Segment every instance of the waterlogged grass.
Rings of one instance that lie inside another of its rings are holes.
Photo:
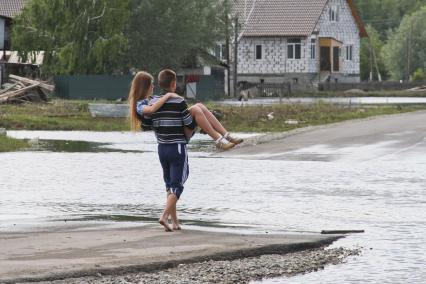
[[[128,123],[126,119],[92,118],[88,108],[89,101],[78,101],[54,100],[47,104],[33,104],[11,105],[0,105],[0,127],[13,130],[79,130],[102,131],[124,131],[129,129]]]
[[[409,106],[388,106],[356,108],[320,103],[313,105],[283,105],[261,106],[225,106],[209,103],[207,108],[219,111],[222,115],[221,121],[228,130],[243,132],[279,132],[312,125],[318,125],[387,114],[393,114],[418,110],[423,107]],[[118,119],[92,118],[88,109],[89,101],[54,100],[47,104],[0,105],[0,128],[5,128],[11,130],[77,130],[100,131],[128,131],[130,126],[126,118]],[[299,125],[290,125],[284,122],[288,120],[297,120]],[[269,121],[267,115],[273,113],[273,119]]]
[[[29,142],[26,140],[21,140],[10,138],[6,136],[0,135],[0,153],[3,152],[10,152],[22,150],[26,148],[29,148],[30,146]]]

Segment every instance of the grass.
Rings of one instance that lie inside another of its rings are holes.
[[[33,104],[11,105],[0,105],[0,128],[19,130],[79,130],[102,131],[124,131],[129,129],[127,119],[92,118],[88,108],[89,101],[78,101],[54,100],[46,104]]]
[[[9,152],[18,151],[30,147],[29,142],[25,140],[21,140],[10,138],[6,136],[0,135],[0,153],[3,152]]]
[[[386,106],[362,108],[347,107],[320,103],[313,105],[283,105],[261,106],[224,106],[208,103],[209,109],[216,110],[222,114],[221,122],[231,131],[244,132],[280,132],[311,125],[318,125],[387,114],[393,114],[417,110],[423,108],[414,106]],[[89,101],[78,101],[54,100],[47,104],[0,105],[0,127],[12,130],[77,130],[100,131],[129,131],[129,124],[127,119],[119,119],[91,118],[88,108]],[[284,122],[288,120],[298,120],[300,125],[289,125]],[[274,112],[274,120],[267,120],[267,114]]]

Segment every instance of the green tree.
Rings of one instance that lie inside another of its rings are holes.
[[[131,4],[131,9],[132,13],[126,29],[126,33],[129,43],[128,66],[133,68],[146,70],[155,73],[164,67],[175,68],[179,67],[184,61],[188,62],[200,50],[205,50],[214,46],[215,42],[222,36],[223,26],[218,16],[218,12],[220,8],[217,1],[204,0],[133,0]]]
[[[45,55],[42,70],[45,75],[90,74],[118,73],[122,68],[122,59],[127,48],[127,40],[122,31],[129,14],[129,0],[31,0],[24,10],[22,14],[15,19],[12,34],[13,49],[20,51],[21,56],[26,60],[33,51],[44,51]]]
[[[386,65],[390,72],[392,78],[397,80],[406,79],[418,68],[422,69],[426,67],[426,47],[426,6],[425,6],[411,15],[405,16],[399,28],[394,32],[390,33],[388,41],[384,48],[385,61]]]
[[[418,10],[422,7],[426,5],[426,0],[403,0],[405,1],[397,0],[355,0],[356,7],[357,7],[365,24],[371,24],[379,33],[382,40],[386,39],[387,31],[397,28],[405,15],[410,14]]]
[[[422,81],[426,80],[426,75],[423,69],[422,68],[418,68],[413,74],[413,81]]]

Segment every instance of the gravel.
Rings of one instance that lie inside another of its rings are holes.
[[[351,250],[343,248],[335,248],[331,249],[316,249],[282,255],[266,255],[229,261],[208,261],[200,263],[188,264],[182,264],[177,267],[166,270],[149,273],[142,272],[116,276],[104,276],[77,278],[43,283],[66,284],[95,283],[115,284],[128,283],[139,283],[162,284],[171,283],[175,284],[186,283],[202,284],[211,283],[249,283],[250,281],[287,276],[288,277],[300,274],[317,271],[324,268],[324,266],[331,264],[335,265],[341,263],[349,256],[359,255],[360,250]]]

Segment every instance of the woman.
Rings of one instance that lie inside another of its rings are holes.
[[[130,114],[131,127],[134,131],[140,129],[140,124],[142,120],[143,116],[148,116],[159,109],[171,98],[183,98],[178,95],[173,93],[168,93],[152,105],[149,103],[151,95],[153,94],[154,82],[154,78],[148,72],[141,71],[136,74],[132,82],[129,98]],[[233,137],[207,108],[202,103],[198,103],[188,109],[199,127],[213,139],[217,148],[223,150],[227,150],[243,142],[243,139]],[[188,137],[190,130],[188,129],[184,129]]]

